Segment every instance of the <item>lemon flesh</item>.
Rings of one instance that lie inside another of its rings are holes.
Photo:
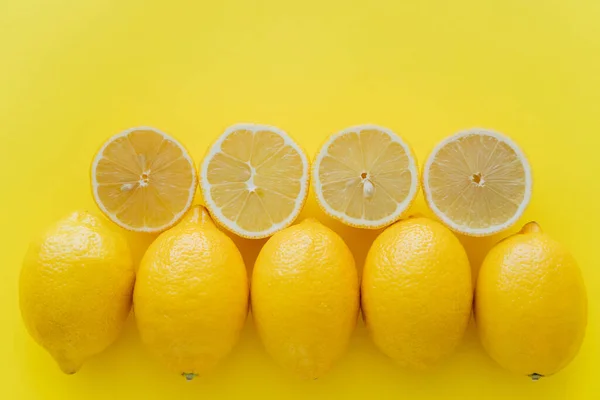
[[[200,167],[202,192],[208,209],[215,220],[221,225],[240,236],[250,238],[260,238],[267,237],[291,224],[301,211],[308,192],[309,180],[309,162],[305,153],[287,133],[275,127],[251,124],[239,124],[228,128],[210,148]]]
[[[142,127],[130,129],[112,137],[103,145],[94,158],[91,169],[91,182],[94,199],[103,213],[114,222],[128,230],[147,232],[160,232],[174,225],[191,206],[197,183],[195,166],[189,154],[183,146],[172,137],[154,128]]]
[[[418,190],[418,174],[416,160],[409,146],[397,135],[388,129],[373,125],[362,125],[348,128],[331,136],[318,152],[313,167],[313,183],[319,205],[329,215],[351,226],[374,229],[388,225],[401,217],[413,202]]]
[[[515,223],[523,213],[531,198],[532,180],[529,164],[519,147],[507,137],[492,131],[480,129],[472,129],[449,137],[436,146],[428,158],[423,170],[423,187],[427,203],[434,213],[451,229],[464,234],[476,236],[490,235],[506,229]]]

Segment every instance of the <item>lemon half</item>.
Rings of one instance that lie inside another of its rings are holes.
[[[182,144],[172,137],[157,129],[148,127],[139,127],[126,130],[109,138],[95,155],[91,168],[91,182],[94,200],[102,212],[115,223],[128,230],[147,232],[159,232],[167,229],[179,221],[191,206],[197,185],[196,169],[191,157]]]
[[[490,235],[507,229],[519,219],[530,201],[532,189],[532,178],[530,166],[523,152],[510,138],[494,131],[482,129],[470,129],[456,134],[447,138],[437,145],[427,159],[423,171],[423,189],[427,203],[436,216],[450,228],[460,233],[475,236]]]
[[[206,205],[210,213],[218,223],[239,236],[250,238],[262,238],[267,237],[288,226],[296,219],[302,209],[308,192],[310,170],[308,157],[302,148],[284,131],[272,126],[252,124],[238,124],[228,128],[209,149],[200,167],[200,185]]]
[[[361,125],[345,129],[331,136],[320,149],[315,159],[313,167],[313,183],[319,205],[330,216],[348,225],[363,228],[377,229],[386,226],[399,219],[409,208],[416,196],[419,184],[417,162],[409,145],[389,129],[374,125]]]

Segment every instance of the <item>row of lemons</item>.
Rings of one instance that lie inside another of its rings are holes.
[[[76,212],[59,222],[33,241],[24,260],[20,280],[20,302],[24,322],[31,336],[51,354],[65,373],[75,373],[86,359],[104,350],[117,338],[132,306],[142,341],[167,367],[189,379],[207,372],[231,351],[238,339],[251,303],[257,330],[269,354],[279,363],[302,377],[316,379],[326,373],[346,350],[360,310],[376,346],[401,365],[421,369],[436,365],[457,347],[469,321],[475,296],[475,318],[484,348],[501,366],[534,379],[553,374],[567,365],[580,349],[586,327],[587,301],[582,275],[571,254],[532,222],[496,245],[485,258],[474,289],[467,254],[453,231],[478,237],[503,231],[517,222],[530,200],[532,181],[529,163],[517,145],[503,134],[481,129],[463,131],[436,145],[419,174],[416,158],[408,144],[391,130],[371,124],[349,128],[329,137],[311,163],[303,150],[286,132],[272,126],[243,124],[231,126],[211,145],[198,170],[185,147],[172,137],[154,128],[134,128],[111,137],[92,159],[91,174],[92,194],[101,211],[119,227],[139,232],[162,232],[147,250],[139,266],[134,266],[127,242],[114,224],[86,212]],[[360,281],[351,252],[339,235],[312,218],[291,226],[301,211],[312,183],[318,204],[326,213],[348,225],[368,229],[387,227],[371,245]],[[243,258],[233,241],[218,226],[246,238],[270,237],[258,255],[249,284]],[[441,223],[424,217],[404,218],[421,186],[427,203]],[[206,206],[191,206],[198,184]]]

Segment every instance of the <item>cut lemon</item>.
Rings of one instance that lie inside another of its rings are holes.
[[[110,219],[123,228],[134,231],[157,232],[167,229],[175,224],[191,206],[197,183],[196,171],[193,161],[187,151],[177,140],[154,128],[147,127],[131,128],[111,137],[100,149],[94,157],[91,168],[91,182],[94,199],[101,211]]]
[[[227,129],[209,149],[200,167],[200,186],[208,211],[218,223],[239,236],[250,238],[260,238],[267,237],[288,226],[295,220],[301,211],[308,193],[309,181],[309,161],[305,153],[295,141],[285,132],[275,127],[252,124],[237,124]]]
[[[427,203],[434,213],[450,228],[460,233],[475,236],[490,235],[506,229],[515,223],[523,213],[531,198],[532,182],[530,166],[525,156],[518,146],[508,137],[493,131],[481,129],[470,129],[456,134],[444,140],[436,146],[428,158],[423,171],[423,187]]]
[[[319,205],[329,215],[351,226],[374,229],[386,226],[399,219],[411,205],[417,194],[419,182],[418,177],[417,163],[410,146],[391,130],[373,125],[362,125],[346,129],[331,136],[321,148],[316,156],[313,167],[313,183]]]

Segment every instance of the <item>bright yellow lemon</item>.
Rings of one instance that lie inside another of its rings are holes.
[[[40,237],[32,242],[24,260],[20,277],[20,307],[25,324],[32,337],[52,355],[64,372],[69,374],[77,372],[85,360],[101,352],[116,340],[129,313],[134,282],[134,272],[130,251],[125,239],[109,222],[85,212],[76,212],[51,227]]]
[[[309,219],[275,234],[265,245],[256,260],[252,280],[252,308],[257,330],[268,352],[280,364],[301,377],[315,379],[327,372],[346,350],[357,319],[359,304],[359,285],[353,257],[346,244],[336,233],[315,220]]]
[[[562,245],[545,234],[535,222],[530,222],[518,233],[498,243],[487,255],[480,270],[476,290],[475,317],[483,346],[493,359],[505,368],[536,380],[543,376],[552,375],[563,368],[575,357],[583,341],[587,320],[587,296],[580,269],[570,253]]]
[[[368,253],[364,268],[362,286],[362,309],[366,324],[376,345],[387,355],[403,366],[423,369],[435,365],[454,350],[462,338],[471,315],[472,295],[471,271],[466,252],[452,232],[439,223],[426,218],[411,218],[392,225],[377,237]]]
[[[207,372],[229,353],[237,342],[248,312],[248,289],[247,274],[241,254],[231,239],[214,225],[206,209],[198,205],[192,208],[180,223],[173,228],[161,234],[149,248],[144,256],[139,269],[135,287],[134,304],[136,321],[142,341],[149,350],[170,369],[190,379]]]

